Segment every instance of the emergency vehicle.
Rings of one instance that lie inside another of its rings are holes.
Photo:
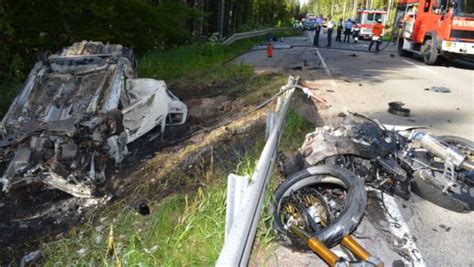
[[[360,26],[361,27],[359,35],[361,39],[370,39],[372,36],[372,29],[375,24],[376,24],[377,20],[381,20],[382,24],[385,26],[387,18],[387,13],[385,10],[375,9],[359,9],[357,12],[357,17],[356,19]]]
[[[394,25],[399,25],[399,30],[395,37],[398,39],[398,51],[401,56],[410,56],[414,54],[422,55],[424,63],[430,65],[436,64],[441,57],[445,58],[449,60],[458,57],[474,59],[474,1],[470,0],[399,0]]]

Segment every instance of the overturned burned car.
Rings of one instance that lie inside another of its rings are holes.
[[[159,80],[135,78],[135,61],[132,50],[119,45],[83,41],[72,45],[55,54],[42,56],[41,60],[35,64],[26,81],[0,124],[0,181],[5,192],[15,190],[31,184],[43,184],[78,197],[89,197],[93,195],[95,187],[106,180],[106,166],[120,163],[127,153],[127,145],[157,126],[162,133],[167,125],[177,125],[185,123],[187,115],[187,107],[167,89],[165,83]]]

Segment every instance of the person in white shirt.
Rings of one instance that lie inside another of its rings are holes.
[[[336,25],[334,21],[333,21],[331,16],[328,16],[327,29],[327,36],[328,40],[327,47],[331,47],[332,37],[333,30],[335,26]]]

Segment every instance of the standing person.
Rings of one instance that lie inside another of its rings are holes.
[[[344,38],[344,42],[345,42],[349,43],[350,39],[350,37],[352,29],[352,23],[350,19],[347,19],[346,24],[345,22]]]
[[[333,30],[335,26],[336,25],[334,21],[333,21],[331,16],[328,16],[327,29],[327,39],[328,37],[327,47],[331,47],[332,37]]]
[[[370,52],[374,43],[376,43],[376,51],[379,51],[379,49],[381,42],[381,38],[383,34],[384,25],[383,27],[382,22],[380,19],[378,19],[372,30],[372,39],[368,49]]]
[[[322,16],[318,16],[316,19],[315,24],[313,25],[315,32],[315,33],[313,41],[313,46],[319,47],[319,37],[321,29],[322,21]]]
[[[360,31],[361,28],[359,23],[356,20],[353,27],[353,34],[354,42],[357,43],[358,43]]]
[[[343,20],[344,19],[340,18],[338,23],[337,26],[337,30],[336,41],[338,42],[342,42],[341,36],[343,28],[344,28],[343,21]]]

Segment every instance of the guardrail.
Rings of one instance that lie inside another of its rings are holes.
[[[297,86],[299,78],[290,76],[287,84],[280,89],[283,93],[278,97],[276,111],[268,113],[267,119],[266,142],[256,166],[256,168],[250,180],[248,176],[240,176],[233,174],[229,174],[228,178],[227,195],[226,232],[224,244],[219,257],[215,266],[247,266],[248,261],[262,209],[263,200],[276,158],[278,144],[282,133],[282,128],[287,115],[292,96]]]
[[[255,37],[264,35],[273,32],[283,31],[294,30],[298,30],[300,29],[289,27],[283,27],[279,28],[270,28],[262,30],[248,32],[236,33],[225,39],[222,43],[227,45],[232,43],[238,40]]]

